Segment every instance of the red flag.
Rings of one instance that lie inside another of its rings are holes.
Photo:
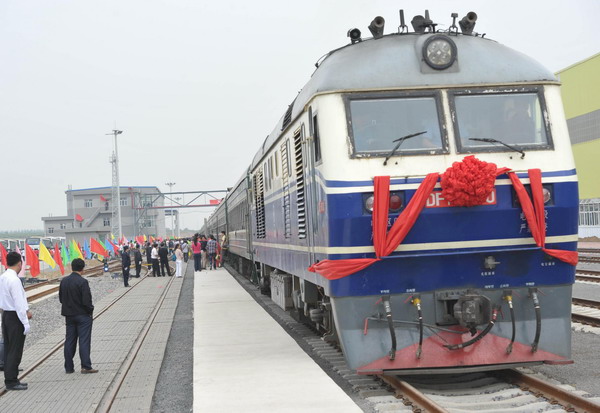
[[[104,202],[108,201],[107,200],[103,195],[100,195],[100,200]]]
[[[4,246],[0,243],[0,254],[1,262],[4,267],[7,267],[7,252]]]
[[[144,241],[143,236],[137,236],[136,238],[136,242],[141,245],[143,245]]]
[[[98,241],[93,238],[91,238],[90,247],[91,252],[95,253],[104,257],[108,257],[108,252]]]
[[[35,277],[40,274],[40,268],[39,261],[38,257],[33,250],[27,243],[26,246],[26,264],[29,265],[29,270],[32,277]]]
[[[76,214],[75,216],[75,220],[79,222],[82,222],[83,221],[83,217],[79,214]]]
[[[64,275],[64,266],[62,261],[60,252],[59,248],[58,243],[56,243],[54,249],[54,259],[55,261],[59,267],[61,274]]]

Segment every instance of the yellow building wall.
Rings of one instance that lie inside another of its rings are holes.
[[[600,198],[600,140],[595,140],[578,144],[572,146],[578,176],[579,186],[579,199]]]
[[[596,111],[600,110],[600,53],[575,64],[557,73],[558,77],[562,84],[561,91],[565,114],[567,120]],[[600,198],[600,138],[585,142],[572,145],[579,182],[579,199]],[[600,131],[595,131],[595,135],[600,137]]]
[[[562,85],[561,91],[563,103],[565,108],[565,115],[567,119],[582,115],[600,109],[600,53],[588,59],[567,68],[557,73]]]

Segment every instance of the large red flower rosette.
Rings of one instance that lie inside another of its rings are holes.
[[[461,162],[456,162],[441,175],[442,198],[446,199],[453,206],[463,206],[468,207],[478,205],[482,205],[494,189],[496,177],[498,173],[497,166],[493,163],[489,163],[478,159],[473,155],[465,157]]]

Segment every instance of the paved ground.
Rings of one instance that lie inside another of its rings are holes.
[[[161,368],[153,398],[151,412],[156,413],[192,412],[193,408],[193,341],[194,331],[193,308],[194,276],[193,263],[187,267],[184,277],[182,289],[179,300]]]

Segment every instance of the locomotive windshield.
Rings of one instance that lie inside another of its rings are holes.
[[[387,156],[396,145],[394,141],[404,136],[423,131],[427,132],[406,141],[394,152],[398,154],[421,153],[439,153],[443,151],[443,144],[438,112],[438,104],[435,96],[421,96],[415,97],[368,99],[353,99],[349,101],[350,116],[349,121],[349,128],[352,132],[355,154],[365,156]]]
[[[536,148],[549,146],[548,138],[542,110],[542,103],[537,93],[500,93],[496,94],[454,95],[454,105],[456,113],[456,121],[455,126],[460,148],[467,151],[496,149],[501,150],[507,150],[489,142],[483,142],[475,139],[487,139],[496,140],[513,147]]]

